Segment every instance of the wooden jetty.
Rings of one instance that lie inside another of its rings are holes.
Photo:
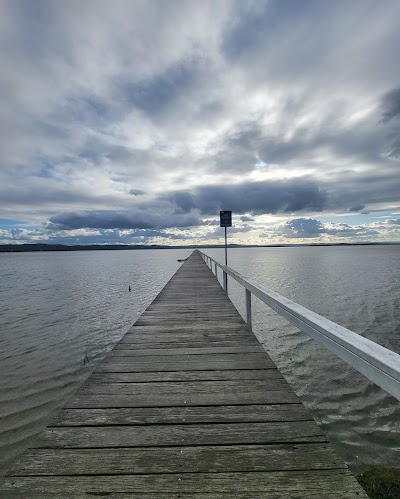
[[[1,498],[87,498],[91,497],[140,498],[236,498],[241,499],[282,498],[298,499],[327,498],[366,498],[364,491],[332,449],[324,434],[304,407],[242,319],[198,253],[194,252],[173,277],[141,317],[96,369],[88,380],[68,402],[32,448],[22,456],[5,478],[0,490]]]

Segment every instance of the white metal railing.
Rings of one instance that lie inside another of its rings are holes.
[[[251,279],[246,278],[231,268],[222,264],[200,251],[198,252],[207,264],[218,278],[217,269],[221,269],[223,273],[223,285],[227,293],[227,275],[231,277],[245,288],[246,314],[246,323],[252,328],[251,299],[252,294],[265,303],[299,329],[325,347],[373,382],[395,397],[400,401],[400,355],[339,325],[320,315],[270,290]]]

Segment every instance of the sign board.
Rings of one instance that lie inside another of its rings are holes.
[[[232,211],[220,211],[220,227],[231,227],[232,225]]]

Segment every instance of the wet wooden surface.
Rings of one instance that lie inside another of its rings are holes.
[[[85,498],[97,496],[125,498],[290,498],[366,498],[364,492],[332,449],[325,436],[241,318],[213,275],[195,251],[173,277],[146,311],[97,368],[89,379],[56,416],[32,449],[24,454],[10,471],[0,487],[0,498]]]

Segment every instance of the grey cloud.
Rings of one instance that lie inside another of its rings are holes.
[[[201,235],[196,235],[196,239],[202,241],[206,241],[212,239],[210,240],[220,239],[224,237],[224,234],[220,228],[216,228],[214,229],[209,231],[205,233],[199,234]]]
[[[330,183],[324,183],[320,184],[328,191],[328,200],[326,208],[338,211],[347,211],[351,208],[359,208],[363,205],[362,212],[370,211],[371,206],[385,204],[389,203],[397,207],[400,203],[399,198],[400,182],[398,172],[398,167],[393,161],[388,165],[383,165],[378,171],[370,169],[369,171],[362,174],[356,171],[350,171],[334,177]]]
[[[329,31],[324,31],[319,27],[325,24],[321,11],[313,0],[305,4],[301,1],[291,2],[276,0],[270,1],[263,0],[250,4],[244,3],[240,4],[234,21],[228,24],[224,34],[221,49],[231,63],[246,61],[251,64],[255,63],[256,55],[262,50],[267,69],[272,65],[271,78],[275,78],[289,72],[297,73],[299,77],[310,66],[312,57],[319,56],[320,57],[329,44],[327,38]],[[320,43],[319,52],[315,45],[318,38]],[[310,30],[310,19],[312,20],[314,30]],[[325,17],[330,17],[325,8]],[[282,36],[286,42],[282,44]],[[293,32],[293,25],[297,27]]]
[[[134,196],[141,196],[146,194],[146,192],[142,190],[138,189],[130,189],[129,194],[133,195]]]
[[[362,204],[358,204],[358,205],[351,206],[349,209],[350,212],[357,212],[362,211],[365,207],[366,206]]]
[[[312,96],[308,96],[301,104],[292,102],[290,97],[282,106],[279,121],[273,129],[263,126],[258,121],[246,121],[233,123],[230,129],[214,144],[216,151],[212,157],[214,171],[225,170],[239,172],[245,172],[254,170],[258,158],[268,165],[281,165],[295,169],[319,159],[321,151],[328,151],[332,158],[337,158],[367,163],[382,162],[382,155],[385,150],[385,131],[375,123],[366,122],[362,126],[358,123],[353,127],[341,123],[341,109],[331,110],[326,114],[320,113],[318,127],[311,123],[299,127],[295,126],[296,121],[302,119],[307,113],[312,100]],[[335,168],[329,167],[334,172]]]
[[[306,180],[297,179],[293,180],[255,182],[245,182],[235,185],[217,185],[205,186],[194,189],[190,195],[180,192],[167,196],[168,201],[176,203],[178,207],[184,211],[189,207],[197,209],[204,215],[214,214],[224,209],[229,209],[238,214],[250,213],[254,215],[258,214],[269,213],[305,211],[322,211],[326,202],[326,194],[316,183]]]
[[[388,219],[390,220],[386,220],[386,223],[390,225],[400,225],[400,219]]]
[[[219,219],[205,219],[207,220],[203,220],[202,225],[211,226],[219,226],[220,222]]]
[[[196,84],[198,71],[196,63],[190,60],[188,61],[179,63],[166,69],[164,73],[142,81],[136,82],[125,81],[118,84],[118,100],[121,100],[130,106],[134,106],[144,111],[152,117],[156,117],[160,113],[170,106],[177,99],[186,93]]]
[[[286,222],[282,228],[282,233],[285,237],[294,238],[303,238],[318,237],[323,231],[323,224],[319,221],[315,219],[311,219],[299,218]]]
[[[187,236],[181,234],[169,233],[162,230],[139,230],[121,231],[117,229],[99,229],[94,233],[89,230],[86,234],[70,236],[54,231],[43,234],[42,242],[57,244],[65,244],[69,245],[80,244],[86,245],[93,244],[152,244],[154,239],[161,238],[169,240],[181,240],[186,238]],[[23,238],[26,239],[26,233]]]
[[[295,132],[289,141],[283,141],[276,137],[266,138],[260,149],[260,155],[264,161],[280,164],[291,161],[297,163],[307,161],[314,154],[318,155],[318,151],[324,148],[331,151],[334,157],[348,158],[355,158],[359,161],[371,162],[379,160],[384,148],[383,136],[379,130],[369,127],[363,129],[359,127],[352,129],[338,126],[334,123],[330,123],[329,120],[316,129],[309,128],[301,128]]]
[[[84,159],[97,166],[101,166],[105,163],[111,163],[112,169],[125,179],[127,183],[137,183],[154,177],[154,171],[165,167],[157,159],[157,151],[138,149],[137,148],[114,144],[112,137],[104,137],[100,135],[93,136],[89,134],[85,139],[82,144],[77,146],[75,152],[79,160]]]
[[[213,157],[215,171],[248,171],[253,169],[257,160],[258,151],[260,150],[263,139],[263,130],[259,123],[246,121],[236,123],[221,137],[220,137],[215,145],[217,151]]]
[[[324,232],[329,235],[337,237],[369,237],[379,235],[379,233],[377,230],[370,228],[366,226],[351,226],[347,224],[344,223],[340,224],[336,224],[332,227],[326,228],[325,226]]]
[[[255,221],[255,218],[253,217],[248,216],[244,215],[245,216],[241,216],[240,219],[243,222],[248,222]]]
[[[382,101],[382,121],[386,122],[391,120],[395,118],[400,118],[400,88],[395,88],[390,91],[383,96]]]
[[[234,58],[239,56],[253,47],[258,43],[258,39],[260,35],[260,30],[266,31],[268,28],[265,23],[266,11],[266,0],[259,2],[257,11],[254,11],[243,4],[235,19],[226,27],[222,41],[222,47],[223,51],[227,57]]]
[[[109,244],[151,244],[155,243],[157,239],[169,240],[182,240],[187,239],[187,234],[171,233],[164,230],[144,229],[133,230],[105,229],[88,230],[84,232],[80,231],[79,235],[76,234],[70,235],[64,231],[59,231],[51,229],[43,230],[28,230],[20,228],[20,229],[0,230],[0,238],[5,242],[13,242],[18,241],[22,242],[72,245]]]
[[[374,94],[386,79],[393,80],[398,66],[394,48],[400,44],[400,31],[394,27],[394,16],[400,15],[399,3],[389,2],[385,4],[386,10],[370,2],[368,8],[372,18],[368,20],[375,29],[382,28],[382,37],[372,43],[366,33],[366,25],[357,20],[365,18],[365,4],[354,2],[350,5],[342,1],[327,4],[316,1],[296,2],[273,0],[251,4],[239,4],[238,11],[232,22],[226,25],[222,48],[230,63],[246,70],[250,85],[267,81],[270,88],[279,97],[276,104],[280,109],[278,121],[270,131],[265,130],[251,142],[251,150],[267,163],[283,164],[294,163],[294,168],[309,162],[320,149],[329,150],[334,158],[370,163],[380,161],[383,153],[390,157],[399,157],[400,141],[398,132],[390,140],[390,147],[385,147],[385,133],[377,123],[377,117],[371,116],[363,123],[357,122],[353,127],[344,121],[348,107],[357,102],[356,95],[352,100],[342,99],[343,81],[352,81],[356,94],[373,90]],[[384,117],[389,120],[398,115],[399,89],[393,89],[384,99]],[[363,39],[360,49],[372,55],[364,60],[347,48],[353,44],[353,40]],[[295,125],[310,113],[315,116],[315,123],[308,123],[299,128]],[[246,159],[238,156],[238,161],[230,161],[238,171],[243,170]],[[228,142],[221,153],[221,158],[228,157],[223,153],[230,150]],[[338,31],[342,33],[340,44],[337,38]],[[331,105],[337,93],[337,105]],[[279,88],[289,89],[283,95]],[[314,114],[316,107],[320,107],[320,113]],[[264,59],[260,65],[260,53]]]
[[[229,233],[246,233],[250,232],[254,230],[254,227],[247,224],[242,224],[244,225],[238,226],[234,225],[233,227],[229,228]]]
[[[0,1],[2,92],[0,106],[0,214],[27,219],[34,210],[36,220],[51,219],[50,226],[70,228],[77,227],[165,227],[208,224],[197,215],[216,216],[219,209],[230,209],[244,216],[266,213],[354,212],[399,206],[400,108],[398,61],[400,3],[396,0],[337,2],[272,0],[212,2],[155,1],[151,2],[83,2],[25,1]],[[282,180],[249,182],[246,174],[254,170],[257,159],[265,174]],[[206,186],[212,173],[235,181],[231,184]],[[374,99],[387,90],[378,107],[374,109]]]
[[[77,124],[97,129],[104,128],[110,123],[120,118],[123,112],[119,105],[105,95],[99,95],[93,92],[87,90],[78,95],[67,95],[54,110],[50,116],[55,123],[70,124]]]
[[[396,159],[400,158],[400,128],[399,126],[399,130],[392,130],[394,131],[388,134],[389,145],[385,153],[388,158]]]
[[[306,85],[317,88],[322,84],[329,86],[342,85],[345,79],[359,78],[357,82],[362,89],[389,79],[393,80],[398,72],[396,49],[400,42],[400,32],[395,28],[400,11],[398,2],[387,0],[384,7],[372,1],[356,2],[351,3],[341,0],[328,3],[315,0],[300,1],[280,0],[261,0],[253,3],[239,2],[235,15],[224,31],[221,48],[225,56],[231,64],[242,67],[246,67],[249,78],[259,81],[267,80],[271,85],[287,85],[292,82],[298,86]],[[380,36],[368,36],[368,26],[376,30],[381,29]],[[363,51],[369,56],[364,59],[357,56],[358,51]],[[357,50],[352,49],[357,44]]]
[[[188,192],[183,191],[179,191],[174,193],[167,197],[167,199],[177,206],[179,212],[187,213],[195,208],[195,203],[192,195]]]
[[[254,121],[254,122],[244,121],[246,122],[240,122],[231,130],[225,136],[225,146],[230,149],[250,149],[262,138],[263,134],[262,128],[260,124]]]
[[[200,224],[198,216],[191,214],[179,214],[157,213],[146,210],[118,211],[105,210],[99,210],[95,211],[75,212],[66,212],[60,213],[50,218],[50,222],[46,228],[56,230],[69,230],[83,228],[122,229],[144,229],[176,227],[185,227],[196,226]]]
[[[123,229],[141,228],[141,229],[197,226],[206,224],[200,220],[196,212],[200,212],[204,215],[215,215],[222,209],[232,209],[236,214],[245,213],[259,214],[268,213],[286,213],[302,211],[321,211],[326,203],[326,194],[315,183],[305,180],[290,180],[286,181],[260,182],[249,182],[241,184],[227,186],[223,185],[205,186],[195,189],[191,192],[185,191],[177,191],[161,197],[153,201],[140,204],[133,210],[91,210],[76,212],[63,212],[51,217],[48,227],[55,230],[68,230],[82,228]]]
[[[25,176],[23,181],[21,180],[20,185],[15,184],[8,187],[0,184],[0,197],[3,202],[14,209],[20,208],[24,206],[28,207],[27,212],[29,215],[29,210],[36,209],[34,210],[42,209],[49,206],[62,206],[81,202],[84,197],[86,202],[93,201],[94,197],[93,198],[89,195],[85,195],[76,189],[68,189],[65,185],[60,182],[56,182],[52,177],[51,168],[47,173],[45,169],[37,174],[29,177]]]
[[[386,124],[387,144],[386,156],[390,158],[400,158],[400,88],[394,88],[383,96],[381,105],[382,111],[382,123]]]
[[[299,218],[288,221],[280,228],[277,229],[283,236],[290,239],[303,238],[318,238],[323,235],[327,235],[344,238],[353,237],[368,237],[377,235],[380,233],[373,229],[366,227],[353,227],[344,223],[327,225],[318,220],[314,219]]]

